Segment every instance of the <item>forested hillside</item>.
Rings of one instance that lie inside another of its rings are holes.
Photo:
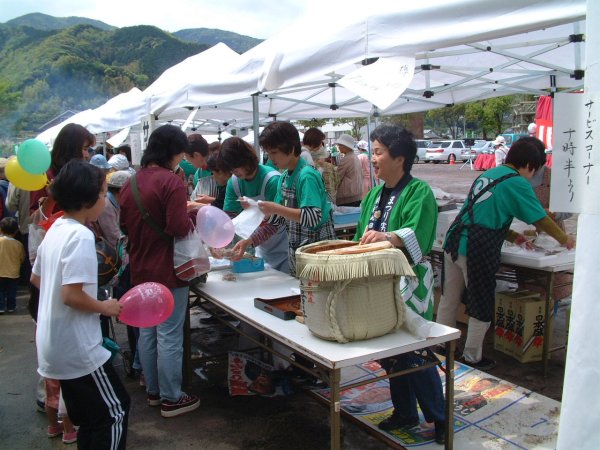
[[[13,137],[27,137],[38,134],[42,125],[67,110],[78,111],[97,107],[116,95],[136,87],[143,89],[153,82],[163,71],[186,58],[200,52],[221,41],[241,52],[257,44],[260,40],[223,31],[198,29],[182,30],[180,38],[155,27],[142,25],[132,27],[116,28],[101,22],[79,17],[59,18],[36,13],[20,17],[0,25],[0,138]]]

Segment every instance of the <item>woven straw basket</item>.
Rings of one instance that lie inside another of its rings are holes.
[[[313,253],[319,249],[340,245],[348,245],[348,241],[322,241],[296,249],[297,273],[300,279],[302,298],[302,307],[305,323],[313,334],[323,339],[337,341],[341,343],[372,338],[386,334],[400,327],[404,321],[405,305],[399,290],[399,276],[415,276],[405,256],[399,249],[388,249],[359,254],[337,255]]]

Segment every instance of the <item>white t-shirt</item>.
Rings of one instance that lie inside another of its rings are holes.
[[[315,165],[311,153],[309,149],[305,147],[302,147],[301,150],[300,158],[304,159],[307,163],[309,165],[314,167]]]
[[[52,225],[39,248],[32,272],[41,278],[37,328],[36,335],[39,374],[45,377],[55,379],[75,379],[91,373],[104,364],[110,358],[110,352],[102,347],[102,339],[99,317],[97,313],[84,312],[65,305],[61,295],[61,286],[70,284],[83,283],[83,290],[94,299],[97,294],[97,261],[94,236],[91,230],[73,219],[60,218]]]
[[[504,164],[508,151],[508,149],[504,146],[502,145],[496,149],[495,150],[494,155],[495,153],[495,159],[496,167],[498,167]]]

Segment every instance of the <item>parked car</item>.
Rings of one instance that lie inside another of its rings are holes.
[[[431,145],[431,141],[427,140],[415,140],[415,141],[417,145],[417,152],[414,163],[418,163],[420,161],[425,161],[427,147],[428,149]]]
[[[528,135],[529,134],[519,133],[505,133],[501,134],[505,139],[506,143],[506,147],[510,148],[512,144],[522,137],[527,137]]]
[[[462,160],[464,161],[469,159],[469,154],[470,150],[462,140],[449,140],[445,141],[433,141],[430,147],[426,149],[426,157],[425,161],[428,162],[432,161],[433,163],[446,162],[450,163],[458,160]]]
[[[493,154],[494,150],[493,141],[482,141],[483,143],[484,144],[477,148],[477,154]]]

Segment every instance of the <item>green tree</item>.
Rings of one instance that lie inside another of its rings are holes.
[[[312,118],[314,119],[306,120],[299,120],[295,123],[297,123],[302,127],[305,129],[312,128],[320,128],[324,126],[328,121],[330,119],[322,119]]]
[[[426,114],[426,120],[436,122],[441,122],[446,130],[442,130],[442,134],[446,134],[449,133],[452,138],[455,139],[460,135],[462,135],[465,117],[465,104],[457,104],[428,111]]]
[[[490,130],[493,134],[497,135],[502,133],[506,127],[508,125],[512,124],[511,114],[514,101],[514,96],[504,96],[502,97],[498,97],[485,100],[483,109],[484,115],[484,122],[490,126]]]
[[[357,141],[362,139],[361,129],[368,125],[368,119],[363,117],[355,117],[353,118],[342,118],[334,119],[333,124],[336,125],[347,124],[351,126],[351,130],[349,134]]]
[[[13,91],[11,85],[8,81],[4,80],[0,80],[0,117],[4,116],[10,111],[14,109],[18,102],[20,98],[20,94]]]

